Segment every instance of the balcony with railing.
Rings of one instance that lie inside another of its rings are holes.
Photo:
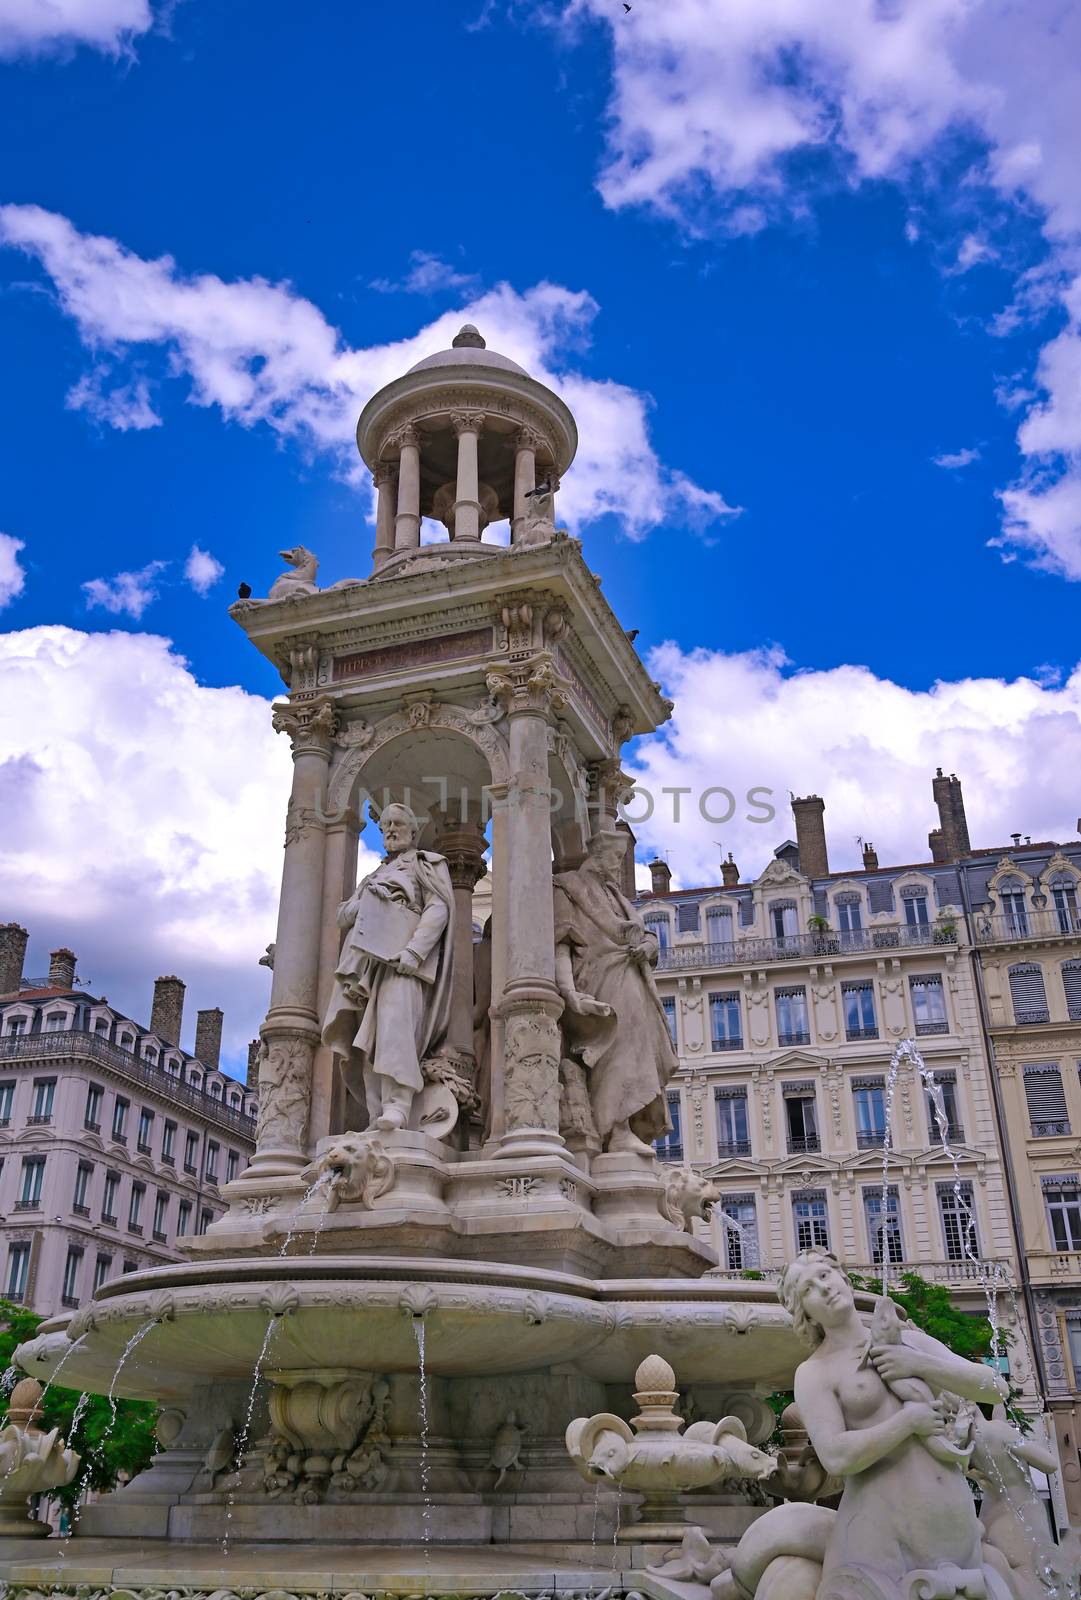
[[[846,1027],[846,1040],[850,1042],[862,1040],[876,1040],[880,1037],[877,1025],[873,1025]]]
[[[1012,944],[1056,940],[1081,936],[1081,913],[1063,908],[1027,910],[1023,913],[990,916],[977,914],[974,918],[974,938],[977,945]]]
[[[919,1021],[915,1022],[915,1032],[917,1036],[943,1035],[949,1033],[949,1022],[943,1018],[933,1020]]]
[[[0,1040],[0,1063],[72,1056],[98,1062],[114,1071],[129,1082],[151,1090],[166,1102],[182,1106],[254,1143],[255,1119],[225,1106],[222,1102],[184,1083],[158,1066],[153,1066],[126,1050],[87,1031],[65,1030],[51,1033],[10,1037]]]
[[[962,1260],[932,1261],[918,1260],[890,1261],[891,1283],[908,1270],[933,1284],[956,1289],[984,1290],[991,1282],[1002,1288],[1014,1284],[1014,1274],[1008,1262],[997,1258],[973,1261],[966,1258]],[[846,1263],[845,1269],[860,1279],[882,1279],[881,1263],[865,1262]],[[764,1262],[753,1269],[751,1276],[756,1278],[777,1279],[785,1269],[783,1262],[775,1265]],[[711,1269],[710,1278],[725,1277],[738,1280],[745,1276],[742,1269],[718,1267]],[[1073,1271],[1081,1271],[1081,1253],[1074,1253],[1073,1258],[1078,1264]],[[1066,1259],[1053,1256],[1052,1260]]]
[[[765,938],[751,937],[735,941],[677,944],[660,951],[658,967],[661,971],[705,967],[746,966],[777,962],[857,956],[889,949],[936,946],[956,947],[957,935],[955,925],[947,923],[839,931],[814,932]]]
[[[747,1139],[723,1139],[718,1141],[718,1159],[730,1159],[740,1157],[749,1157],[751,1153],[751,1141]]]
[[[783,1046],[804,1046],[810,1044],[810,1036],[809,1031],[802,1029],[779,1030],[778,1036],[779,1044]]]
[[[1047,1138],[1059,1136],[1069,1136],[1071,1132],[1071,1126],[1068,1119],[1032,1120],[1031,1127],[1031,1133],[1033,1138]]]
[[[789,1134],[787,1142],[788,1154],[818,1153],[822,1147],[818,1134],[811,1134],[796,1136]]]
[[[857,1149],[880,1149],[884,1146],[886,1139],[886,1129],[865,1129],[857,1131]]]
[[[744,1049],[742,1035],[723,1038],[714,1038],[711,1042],[711,1048],[714,1053],[737,1051]]]

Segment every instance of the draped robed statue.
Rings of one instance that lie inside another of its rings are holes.
[[[658,943],[620,887],[628,835],[613,828],[599,830],[590,841],[585,862],[578,869],[557,874],[554,881],[556,979],[565,1007],[562,1019],[564,1052],[584,1070],[596,1134],[607,1151],[653,1155],[652,1143],[670,1128],[665,1087],[679,1064],[652,973],[659,956]]]
[[[407,1126],[416,1096],[424,1088],[423,1061],[437,1050],[447,1031],[451,998],[451,955],[454,932],[453,891],[447,863],[441,855],[416,848],[423,825],[408,807],[394,803],[385,807],[379,820],[387,855],[340,907],[338,921],[345,934],[322,1032],[323,1040],[340,1059],[346,1092],[366,1106],[370,1127],[388,1132]]]

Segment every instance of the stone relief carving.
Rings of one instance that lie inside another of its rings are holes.
[[[277,1146],[302,1149],[308,1118],[313,1048],[313,1041],[304,1035],[278,1032],[264,1036],[260,1046],[258,1061],[259,1104],[256,1134],[257,1147]]]
[[[272,725],[276,733],[287,732],[295,751],[310,749],[329,754],[340,724],[339,715],[332,701],[325,697],[307,702],[280,704],[272,707]]]
[[[559,1028],[552,1017],[540,1009],[512,1012],[505,1021],[505,1112],[508,1128],[557,1128],[559,1115]]]

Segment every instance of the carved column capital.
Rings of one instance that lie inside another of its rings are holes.
[[[373,484],[377,489],[382,487],[386,484],[393,482],[397,472],[397,464],[392,460],[381,457],[371,469]]]
[[[614,815],[621,804],[625,804],[634,791],[634,782],[622,770],[618,759],[607,759],[589,762],[586,768],[589,786],[588,803],[590,810]]]
[[[385,446],[400,451],[407,447],[419,447],[421,436],[419,428],[413,422],[401,426],[388,435],[385,441]]]
[[[484,413],[480,411],[455,411],[450,414],[451,425],[456,435],[460,435],[465,432],[479,434],[483,431],[485,419]]]
[[[504,706],[509,715],[530,714],[552,718],[563,711],[567,704],[567,695],[562,681],[556,672],[550,657],[540,656],[510,667],[496,667],[486,675],[486,686],[493,699]]]
[[[543,447],[546,442],[541,434],[524,424],[516,432],[513,437],[514,443],[517,450],[529,450],[535,452]]]
[[[308,702],[281,704],[272,707],[272,722],[275,732],[289,734],[294,756],[305,753],[317,753],[329,758],[340,720],[333,702],[324,696]]]

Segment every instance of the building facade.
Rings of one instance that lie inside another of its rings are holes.
[[[1044,1388],[1058,1436],[1063,1483],[1072,1520],[1081,1524],[1081,844],[1032,844],[1017,835],[1008,848],[970,852],[961,870],[1002,1126],[1002,1138],[1012,1172],[1024,1287],[1041,1363]]]
[[[47,981],[22,979],[27,932],[11,924],[0,928],[0,1294],[46,1316],[81,1304],[104,1282],[122,1273],[179,1260],[184,1236],[204,1231],[225,1208],[219,1191],[247,1166],[255,1144],[255,1093],[219,1069],[222,1012],[199,1012],[194,1053],[179,1048],[184,986],[175,976],[157,979],[150,1027],[140,1025],[76,985],[74,954],[66,950],[54,951]]]

